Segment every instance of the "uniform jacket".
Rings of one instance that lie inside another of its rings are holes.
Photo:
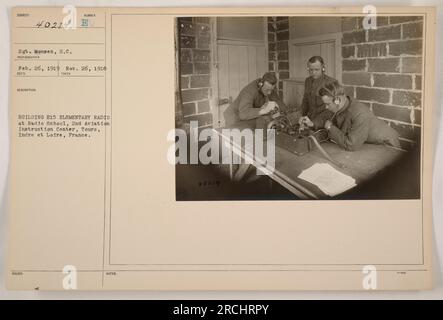
[[[280,98],[275,90],[267,97],[262,93],[258,85],[260,79],[258,79],[253,81],[243,88],[240,92],[238,96],[225,112],[225,118],[227,118],[227,113],[230,118],[232,118],[232,113],[237,120],[248,120],[260,117],[259,116],[259,109],[266,103],[268,98],[271,101],[275,101],[279,107],[281,111],[285,111],[288,109],[284,103]]]
[[[319,89],[326,84],[336,81],[334,78],[330,77],[324,74],[320,78],[316,79],[310,77],[306,78],[305,82],[304,93],[301,107],[302,115],[304,116],[308,116],[310,120],[314,123],[314,129],[322,128],[324,124],[327,119],[331,118],[332,112],[326,109],[324,104],[321,98],[318,93]]]
[[[396,147],[400,147],[398,137],[398,133],[385,122],[377,117],[370,111],[368,107],[357,100],[352,99],[348,96],[348,100],[343,108],[336,113],[329,131],[329,137],[342,147],[348,151],[358,150],[365,142],[379,144],[388,144]]]

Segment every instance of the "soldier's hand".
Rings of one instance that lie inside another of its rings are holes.
[[[306,116],[299,118],[299,123],[300,125],[303,124],[309,127],[313,127],[314,125],[314,123]]]
[[[261,109],[260,111],[261,115],[264,115],[269,113],[278,107],[275,101],[268,101]]]
[[[324,127],[327,131],[328,130],[331,128],[332,124],[333,123],[329,120],[328,119],[325,123]]]

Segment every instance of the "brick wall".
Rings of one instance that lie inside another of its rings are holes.
[[[181,117],[181,123],[188,123],[191,121],[198,121],[200,127],[212,125],[213,119],[210,106],[211,88],[211,27],[209,17],[187,17],[185,18],[178,18],[177,25],[179,38],[180,62],[180,71],[179,69],[181,96],[181,106],[177,106],[176,111],[176,116]]]
[[[283,84],[282,80],[289,78],[289,17],[268,17],[268,33],[269,71],[275,72],[278,79],[278,90],[280,97],[283,97]]]
[[[420,139],[422,80],[422,44],[423,22],[421,17],[377,17],[377,30],[364,30],[362,26],[362,18],[350,17],[342,17],[342,28],[343,32],[342,43],[342,67],[343,71],[342,78],[347,94],[360,100],[368,105],[375,115],[383,119],[400,133],[402,146],[407,149]]]

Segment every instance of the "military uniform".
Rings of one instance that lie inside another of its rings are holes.
[[[225,118],[230,118],[231,120],[228,122],[235,122],[235,120],[249,120],[254,119],[260,117],[259,110],[268,100],[276,102],[281,111],[286,111],[287,108],[283,101],[280,98],[275,90],[267,97],[261,92],[259,85],[258,85],[261,79],[258,79],[253,81],[243,88],[240,92],[238,96],[225,112]],[[232,120],[232,116],[235,118]]]
[[[371,112],[367,106],[347,96],[348,100],[343,108],[337,112],[328,131],[330,138],[343,148],[350,151],[358,150],[364,143],[385,144],[391,145],[397,147],[401,147],[398,138],[398,133],[384,121],[378,118]]]
[[[337,81],[337,80],[324,74],[320,78],[316,79],[312,77],[306,78],[305,83],[304,94],[301,106],[302,116],[307,116],[314,124],[314,129],[322,128],[326,120],[330,119],[332,116],[332,112],[326,109],[324,104],[321,98],[318,94],[319,89],[325,85],[332,82]]]

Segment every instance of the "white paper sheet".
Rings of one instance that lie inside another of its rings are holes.
[[[356,186],[355,179],[337,170],[330,165],[326,163],[317,163],[305,170],[298,176],[300,178],[318,186],[324,193],[330,196],[334,196],[344,192]]]

